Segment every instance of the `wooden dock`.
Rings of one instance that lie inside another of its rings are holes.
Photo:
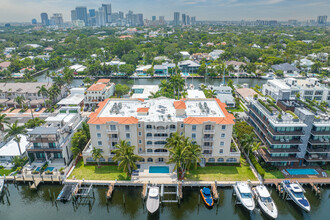
[[[34,183],[33,181],[31,185],[30,184],[30,189],[36,190],[38,186],[41,181],[40,179],[35,179]]]
[[[178,185],[178,189],[179,199],[182,199],[183,198],[182,185],[180,182]]]
[[[114,189],[114,183],[110,183],[112,184],[109,184],[108,190],[106,195],[107,199],[110,199],[112,195],[112,193]]]
[[[211,184],[211,189],[213,196],[214,199],[217,200],[218,200],[219,197],[217,189],[216,183],[212,183],[214,184]]]
[[[265,185],[275,185],[275,186],[280,184],[283,180],[291,180],[289,181],[294,182],[298,181],[301,185],[312,185],[310,184],[319,185],[329,185],[330,183],[330,178],[288,178],[286,179],[265,179],[264,182]]]
[[[143,187],[141,195],[143,199],[145,199],[147,195],[148,184],[147,186],[147,184],[143,184],[143,186],[141,187]]]

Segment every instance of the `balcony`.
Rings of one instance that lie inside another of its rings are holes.
[[[110,134],[118,133],[118,130],[117,129],[113,130],[109,129],[108,128],[107,133]]]
[[[297,153],[301,151],[297,148],[299,147],[287,148],[276,148],[278,149],[271,148],[268,146],[266,147],[268,152],[273,153]]]
[[[212,157],[212,153],[203,153],[202,156],[203,154],[204,158],[208,158]]]
[[[34,138],[32,137],[28,139],[30,141],[36,143],[52,143],[57,141],[55,137],[53,138],[54,137],[50,137],[46,138],[48,137],[42,138]]]
[[[205,134],[215,134],[215,130],[208,130],[204,129],[203,132]]]
[[[153,139],[158,140],[165,140],[169,137],[165,136],[154,136]]]
[[[270,137],[267,135],[266,139],[272,144],[283,144],[281,145],[286,144],[300,144],[302,143],[300,139],[285,139],[275,140]]]
[[[139,152],[138,155],[143,156],[169,156],[169,152]]]
[[[203,138],[203,140],[202,138],[203,142],[213,142],[214,140],[214,138]]]
[[[327,135],[329,134],[329,131],[319,131],[311,130],[311,132],[314,136],[318,136]]]
[[[305,156],[305,160],[308,162],[317,162],[330,161],[330,157],[329,156],[327,157],[326,155],[310,154],[312,155],[307,155]]]
[[[318,153],[330,153],[330,148],[328,147],[316,147],[318,148],[311,147],[307,147],[307,152]]]
[[[297,162],[299,161],[298,158],[290,156],[286,157],[271,157],[269,153],[264,149],[259,149],[258,151],[259,153],[265,161],[266,162]]]
[[[325,139],[321,138],[322,139],[312,140],[310,138],[309,142],[310,144],[315,145],[315,144],[318,145],[330,145],[329,139]]]
[[[202,146],[202,149],[205,150],[211,150],[215,147],[213,146]]]
[[[111,142],[115,142],[114,141],[118,142],[119,140],[119,138],[118,137],[114,138],[110,137],[107,139]]]
[[[34,147],[34,146],[31,142],[27,147],[27,151],[30,152],[41,152],[45,151],[50,152],[62,152],[62,148],[60,147],[51,147],[51,148],[48,146]]]
[[[272,127],[268,126],[270,127],[267,127],[268,131],[272,134],[271,135],[277,136],[275,135],[282,136],[286,136],[284,135],[291,136],[304,136],[304,132],[302,131],[275,131]]]

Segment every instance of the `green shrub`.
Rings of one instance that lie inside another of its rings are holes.
[[[258,102],[262,105],[271,113],[273,113],[272,109],[263,101],[260,99],[258,99]]]
[[[30,173],[35,174],[39,174],[39,171],[34,170]]]
[[[294,119],[299,119],[299,118],[296,114],[289,110],[288,110],[285,112],[292,115]]]
[[[250,154],[249,157],[252,163],[256,169],[259,174],[260,174],[262,178],[264,178],[265,172],[265,171],[258,162],[253,154]]]

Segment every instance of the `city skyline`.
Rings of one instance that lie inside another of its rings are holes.
[[[310,19],[315,19],[319,15],[329,15],[330,7],[330,3],[324,0],[320,0],[316,2],[312,2],[305,0],[267,0],[263,1],[259,0],[189,0],[168,0],[166,10],[164,8],[164,2],[160,0],[142,0],[138,2],[131,0],[127,0],[124,2],[118,0],[106,1],[98,1],[86,0],[82,1],[72,0],[31,0],[27,2],[22,0],[3,0],[0,10],[0,22],[29,22],[35,17],[40,24],[40,13],[45,12],[49,15],[55,13],[63,13],[64,22],[71,21],[71,10],[82,5],[88,9],[95,9],[99,8],[101,4],[112,4],[112,11],[125,11],[131,10],[137,13],[144,13],[144,18],[151,19],[152,15],[165,16],[165,20],[173,20],[173,12],[177,11],[186,14],[193,14],[198,16],[198,20],[240,20],[275,19],[281,21],[292,19],[303,21]]]

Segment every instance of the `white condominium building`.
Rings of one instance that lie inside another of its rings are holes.
[[[228,113],[225,109],[226,105],[217,99],[187,99],[177,100],[165,98],[158,98],[149,100],[137,99],[107,99],[100,103],[96,112],[92,113],[88,122],[91,134],[91,145],[84,150],[83,154],[85,163],[90,162],[94,162],[92,156],[91,151],[93,147],[102,149],[104,155],[100,162],[112,162],[113,152],[117,143],[121,140],[125,140],[136,147],[134,152],[143,158],[142,163],[163,163],[168,161],[169,157],[169,152],[164,148],[167,138],[171,136],[175,131],[184,135],[201,146],[203,154],[202,163],[239,163],[240,153],[232,142],[232,134],[234,122],[234,116]]]

